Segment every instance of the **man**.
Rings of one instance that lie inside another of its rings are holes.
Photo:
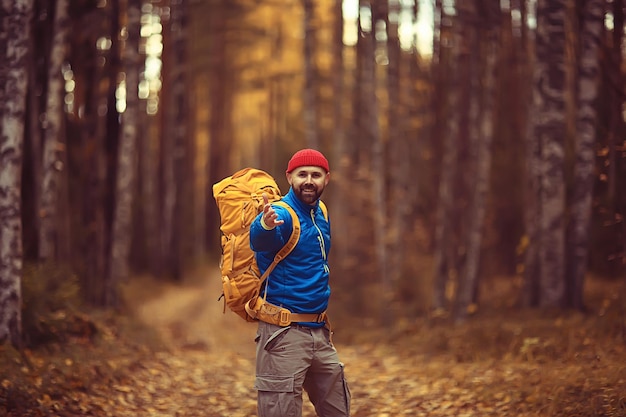
[[[313,149],[303,149],[294,154],[287,165],[286,177],[291,189],[283,199],[297,214],[301,227],[300,239],[292,252],[275,267],[266,280],[262,289],[268,303],[288,309],[297,318],[305,318],[312,321],[294,322],[282,327],[276,324],[260,321],[256,338],[257,347],[255,387],[258,391],[258,417],[300,417],[302,413],[303,389],[307,391],[319,417],[346,417],[350,415],[350,394],[344,374],[343,366],[331,341],[331,333],[325,315],[330,295],[328,257],[330,246],[330,225],[320,207],[320,197],[330,180],[329,164],[323,154]],[[291,217],[286,208],[269,204],[266,195],[264,208],[251,225],[250,234],[251,246],[255,253],[257,262],[262,273],[267,269],[275,255],[287,242],[293,228]]]

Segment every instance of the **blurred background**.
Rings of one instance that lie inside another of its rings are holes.
[[[251,166],[270,171],[286,194],[285,168],[292,153],[303,147],[317,148],[329,158],[332,180],[323,197],[329,207],[333,232],[332,265],[333,307],[337,313],[384,319],[430,314],[461,320],[477,311],[482,300],[499,298],[496,289],[503,284],[510,292],[507,305],[585,309],[584,287],[588,279],[625,280],[626,148],[624,124],[624,4],[622,0],[548,1],[502,0],[266,0],[21,0],[2,7],[3,85],[21,79],[22,90],[3,89],[2,102],[4,148],[18,151],[5,153],[2,170],[18,173],[20,229],[2,229],[2,240],[18,233],[22,248],[4,246],[3,256],[24,259],[23,270],[3,271],[5,281],[46,275],[60,285],[72,281],[86,303],[110,308],[121,305],[120,286],[139,275],[180,283],[199,268],[220,262],[219,217],[211,186],[242,167]],[[68,271],[61,274],[40,273],[44,265]],[[23,105],[23,113],[10,112],[12,102]]]

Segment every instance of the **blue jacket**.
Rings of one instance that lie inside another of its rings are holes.
[[[277,265],[265,282],[262,294],[267,291],[267,301],[275,305],[287,308],[293,313],[316,314],[324,312],[327,308],[330,295],[328,256],[330,249],[330,224],[325,218],[318,201],[313,207],[301,202],[290,187],[289,192],[283,197],[283,201],[293,208],[299,218],[301,226],[301,236],[293,251]],[[284,207],[274,206],[279,219],[284,220],[283,224],[271,230],[266,230],[261,223],[261,214],[256,217],[250,227],[250,243],[261,273],[263,273],[271,263],[276,253],[283,247],[290,237],[293,226],[290,214]]]

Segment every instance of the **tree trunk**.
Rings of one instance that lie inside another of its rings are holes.
[[[305,135],[307,147],[317,149],[319,148],[319,140],[317,132],[317,119],[315,85],[315,56],[316,32],[313,26],[314,4],[314,0],[302,0],[304,11],[304,53],[303,60],[305,81],[304,91],[303,108]]]
[[[584,309],[583,292],[584,278],[587,270],[590,235],[590,228],[595,162],[595,152],[597,116],[595,104],[598,93],[600,69],[599,60],[599,44],[601,36],[604,16],[604,0],[588,0],[583,7],[581,26],[581,51],[578,78],[577,132],[576,136],[574,177],[570,209],[566,277],[567,289],[566,298],[566,305],[578,309]]]
[[[85,105],[81,136],[82,148],[80,153],[81,158],[78,162],[81,166],[81,180],[84,176],[82,202],[82,219],[80,239],[81,251],[76,258],[81,264],[79,271],[82,278],[82,287],[87,302],[99,306],[104,305],[104,283],[106,278],[108,229],[105,209],[107,176],[107,121],[105,109],[110,113],[112,103],[108,102],[111,65],[110,58],[111,51],[97,50],[88,56],[89,62],[80,64],[86,65],[84,75]],[[92,11],[86,22],[90,22],[88,39],[95,42],[101,33],[108,33],[109,20],[113,17],[109,5],[105,8]],[[102,62],[108,63],[103,67]]]
[[[405,270],[405,261],[409,249],[405,242],[406,231],[410,229],[410,218],[411,199],[409,195],[410,182],[417,182],[417,177],[410,174],[411,158],[408,137],[403,134],[403,118],[401,114],[402,105],[400,95],[401,59],[402,51],[401,51],[398,31],[399,27],[400,5],[399,0],[391,0],[389,4],[387,31],[387,51],[389,63],[387,68],[388,114],[388,137],[390,185],[389,227],[389,262],[392,267],[388,268],[389,276],[388,281],[396,288]]]
[[[432,47],[433,51],[432,60],[432,64],[433,68],[441,63],[442,32],[443,30],[442,20],[443,16],[443,9],[442,4],[443,0],[435,0],[433,6],[433,43]]]
[[[540,141],[535,136],[534,126],[538,122],[540,115],[540,110],[534,103],[535,94],[539,95],[535,84],[521,101],[528,106],[528,112],[525,139],[525,182],[524,192],[526,205],[524,211],[524,225],[525,233],[519,246],[524,250],[523,271],[523,287],[521,303],[525,306],[538,306],[540,298],[540,269],[539,264],[540,240],[539,220],[541,216],[541,209],[539,196],[540,192],[541,166],[541,152]],[[522,54],[521,60],[523,66],[520,70],[520,80],[527,80],[532,84],[534,76],[534,69],[537,59],[535,54],[536,48],[531,36],[523,36],[528,33],[522,30],[522,45],[526,54]],[[523,19],[527,19],[529,11],[526,5],[526,0],[520,0],[520,14]],[[530,63],[524,64],[527,60]]]
[[[28,223],[23,221],[23,249],[25,258],[36,258],[38,253],[40,222],[39,208],[41,197],[42,172],[43,132],[41,126],[45,105],[41,99],[41,93],[45,80],[40,76],[42,67],[47,67],[42,58],[34,52],[29,55],[30,64],[26,111],[23,163],[22,194],[22,207],[23,219],[29,219]],[[32,29],[28,49],[35,51],[38,44],[38,38]],[[0,43],[0,51],[6,50],[6,44]],[[4,85],[1,80],[0,85]]]
[[[461,29],[458,24],[453,26],[450,32],[449,59],[439,61],[439,68],[450,68],[445,98],[447,102],[445,116],[446,123],[443,132],[443,159],[441,165],[441,175],[438,192],[438,205],[435,218],[433,281],[434,288],[432,306],[436,310],[446,309],[446,287],[448,283],[450,271],[455,265],[449,254],[452,243],[452,221],[451,216],[453,201],[453,192],[457,169],[461,110],[460,105],[460,83],[461,71],[458,67],[461,51],[463,36]]]
[[[564,300],[565,218],[564,143],[565,131],[564,115],[565,111],[564,97],[565,79],[564,67],[565,61],[565,5],[564,0],[539,1],[537,9],[536,55],[537,59],[534,75],[534,88],[533,103],[541,117],[535,120],[533,135],[539,142],[541,159],[539,201],[541,212],[539,219],[539,249],[540,305],[544,307],[561,307]]]
[[[162,256],[165,261],[164,269],[169,276],[177,280],[182,279],[183,271],[182,256],[182,241],[183,231],[181,227],[183,206],[183,188],[186,182],[183,177],[184,167],[188,158],[187,145],[187,105],[185,92],[187,71],[187,52],[186,48],[187,32],[187,21],[186,17],[187,1],[180,0],[171,8],[170,35],[170,44],[168,48],[167,59],[169,88],[166,100],[169,104],[165,111],[165,121],[162,153],[163,163],[163,189]]]
[[[450,215],[453,233],[451,237],[453,243],[450,245],[449,268],[454,274],[454,292],[452,296],[452,314],[457,322],[466,318],[467,310],[473,299],[472,283],[464,281],[468,278],[466,267],[468,251],[474,237],[473,232],[476,226],[473,222],[475,215],[473,204],[477,203],[476,192],[478,185],[479,143],[482,139],[479,134],[482,89],[480,76],[482,69],[480,63],[486,58],[479,38],[478,17],[475,1],[467,1],[457,6],[457,17],[454,24],[459,25],[463,34],[459,67],[464,69],[461,74],[461,99],[459,109],[460,113],[460,138],[458,144],[457,168],[456,189]]]
[[[443,159],[443,152],[446,123],[447,94],[445,93],[447,86],[447,77],[450,72],[449,64],[451,48],[449,44],[451,35],[450,18],[445,18],[446,24],[443,23],[445,16],[442,6],[442,0],[436,0],[434,4],[433,53],[429,66],[429,71],[432,82],[432,93],[429,100],[433,120],[429,130],[429,145],[432,150],[432,158],[435,162],[431,170],[432,182],[433,186],[430,195],[428,210],[430,214],[427,220],[427,225],[430,238],[430,246],[433,250],[436,241],[437,213],[437,188],[440,183],[442,173],[441,166],[438,162]]]
[[[15,348],[22,348],[21,311],[21,282],[23,266],[21,206],[21,174],[23,150],[23,140],[28,74],[28,41],[33,10],[32,0],[15,0],[11,2],[3,2],[0,11],[0,17],[4,23],[0,29],[0,44],[7,47],[1,49],[3,63],[0,67],[0,85],[4,87],[0,91],[0,101],[2,105],[0,113],[0,262],[0,344],[8,339]]]
[[[161,228],[160,169],[159,163],[160,147],[160,141],[154,139],[160,136],[159,118],[154,114],[159,108],[153,104],[158,102],[163,103],[159,96],[161,92],[155,91],[150,91],[138,101],[137,126],[137,149],[138,179],[137,184],[138,198],[136,216],[138,227],[134,236],[132,257],[134,265],[155,277],[161,273],[161,266],[162,262],[160,237],[162,232]],[[160,18],[161,8],[155,8],[150,11],[151,19]],[[155,31],[143,35],[147,38],[162,35],[162,29],[152,29]],[[140,59],[155,59],[155,52],[146,55],[140,54]],[[144,67],[143,62],[138,68]],[[143,26],[142,31],[148,29]],[[154,73],[152,77],[158,76]]]
[[[364,38],[363,82],[362,86],[364,102],[363,120],[365,129],[364,133],[368,139],[366,143],[370,144],[370,154],[368,158],[371,162],[371,170],[368,174],[367,180],[372,184],[371,200],[368,205],[372,208],[374,236],[374,250],[376,262],[375,274],[379,277],[381,289],[381,299],[383,303],[382,319],[384,323],[390,313],[389,307],[393,297],[392,287],[389,280],[387,256],[386,221],[387,217],[386,188],[386,176],[385,155],[379,120],[379,105],[376,92],[378,91],[378,79],[376,71],[376,43],[375,28],[377,20],[377,15],[372,4],[371,25]]]
[[[62,133],[62,121],[64,114],[63,104],[64,86],[64,80],[62,72],[62,66],[66,57],[67,35],[69,29],[68,0],[57,0],[54,19],[53,39],[49,64],[47,101],[45,117],[43,152],[43,180],[41,185],[40,202],[38,213],[40,217],[39,238],[39,261],[57,260],[58,255],[57,251],[58,231],[61,223],[58,214],[61,183],[64,177],[60,172],[65,169],[63,162],[63,156],[66,146]]]
[[[128,0],[127,9],[127,39],[123,51],[123,63],[125,71],[126,107],[122,117],[122,128],[118,151],[114,217],[113,218],[109,275],[106,282],[105,295],[105,304],[109,306],[117,306],[119,302],[118,285],[129,278],[129,258],[133,225],[132,219],[135,190],[137,163],[136,157],[137,151],[137,140],[139,121],[139,102],[138,91],[140,67],[139,47],[141,8],[141,0]]]
[[[487,201],[487,194],[490,187],[491,153],[491,145],[493,140],[494,130],[495,71],[498,52],[498,27],[496,19],[500,17],[499,11],[489,15],[478,15],[476,7],[476,3],[467,2],[470,22],[478,22],[479,28],[470,28],[476,33],[468,36],[475,36],[476,47],[472,48],[477,56],[477,68],[480,62],[484,62],[483,66],[473,73],[472,86],[472,95],[473,99],[470,108],[471,153],[475,174],[470,185],[470,204],[468,214],[468,226],[466,241],[467,248],[465,266],[460,277],[459,288],[457,298],[456,319],[463,319],[469,314],[471,304],[477,302],[476,297],[479,284],[479,273],[484,223]]]
[[[153,139],[158,135],[155,117],[146,113],[146,104],[142,102],[140,116],[142,129],[139,133],[139,159],[140,185],[141,189],[140,194],[141,201],[140,218],[143,233],[140,239],[145,251],[145,256],[143,265],[151,275],[158,276],[160,268],[160,242],[159,196],[158,187],[159,171],[158,167],[159,141]]]
[[[231,64],[230,47],[227,36],[230,29],[224,16],[228,7],[230,0],[216,0],[217,4],[214,7],[215,12],[209,16],[209,25],[211,34],[210,55],[210,73],[209,77],[210,91],[210,118],[209,133],[210,141],[208,149],[207,184],[206,196],[207,220],[207,228],[206,232],[208,249],[217,252],[220,246],[219,235],[220,218],[212,193],[212,184],[231,174],[230,159],[232,145],[231,134],[231,119],[233,110],[234,70]]]
[[[614,229],[623,236],[614,242],[613,254],[609,255],[609,270],[616,275],[624,274],[626,266],[626,197],[623,191],[626,187],[624,183],[626,164],[626,159],[620,151],[624,149],[625,126],[623,117],[624,95],[623,49],[624,45],[624,0],[613,0],[612,11],[614,20],[610,50],[607,51],[611,65],[608,71],[611,87],[609,111],[609,133],[606,140],[608,151],[607,162],[607,201],[608,211],[604,217],[605,222],[612,225]]]
[[[366,270],[371,265],[361,261],[364,248],[359,245],[353,245],[349,243],[364,238],[371,240],[369,230],[355,226],[354,216],[349,216],[358,208],[363,206],[363,193],[353,194],[350,198],[350,191],[354,189],[356,183],[361,184],[364,180],[358,170],[360,160],[359,141],[349,139],[355,137],[363,138],[363,130],[362,123],[363,103],[360,86],[363,82],[363,68],[365,57],[365,38],[362,34],[358,15],[350,23],[356,25],[359,34],[354,47],[354,55],[348,55],[349,48],[343,48],[343,35],[335,41],[340,42],[342,51],[334,55],[343,62],[343,70],[345,74],[342,81],[346,81],[345,90],[345,97],[349,102],[350,110],[346,111],[346,137],[342,145],[342,153],[337,158],[341,171],[337,171],[337,175],[333,174],[333,189],[338,197],[332,211],[333,239],[333,259],[338,260],[341,266],[339,273],[345,273],[343,281],[346,288],[352,288],[355,295],[345,300],[348,310],[360,313],[364,311],[365,290],[367,277]],[[357,179],[339,173],[356,173]],[[339,225],[343,215],[344,224]],[[345,233],[339,234],[342,229]]]
[[[624,7],[623,0],[614,0],[612,10],[614,20],[612,38],[612,48],[610,52],[611,64],[611,68],[608,72],[613,84],[611,96],[612,102],[610,108],[611,112],[610,119],[608,146],[608,194],[607,198],[611,207],[611,211],[616,211],[618,204],[616,200],[618,179],[618,147],[622,142],[623,136],[620,134],[624,126],[623,113],[623,105],[624,99],[623,95],[624,79],[622,67],[623,61],[624,15]]]
[[[333,259],[336,263],[332,266],[335,276],[346,276],[348,271],[345,262],[349,254],[348,225],[348,201],[345,197],[350,183],[345,176],[348,171],[350,161],[347,155],[347,137],[344,122],[344,104],[345,84],[344,79],[345,75],[344,50],[343,38],[344,34],[343,28],[344,24],[342,9],[343,0],[334,0],[333,16],[334,14],[333,29],[332,58],[332,66],[331,70],[334,95],[333,108],[333,127],[332,134],[333,142],[331,158],[332,184],[330,190],[332,203],[332,221]]]

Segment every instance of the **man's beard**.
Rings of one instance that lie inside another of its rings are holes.
[[[299,188],[294,188],[294,192],[299,199],[306,204],[313,205],[321,196],[323,191],[323,187],[320,191],[317,187],[311,186],[306,187],[304,186]]]

